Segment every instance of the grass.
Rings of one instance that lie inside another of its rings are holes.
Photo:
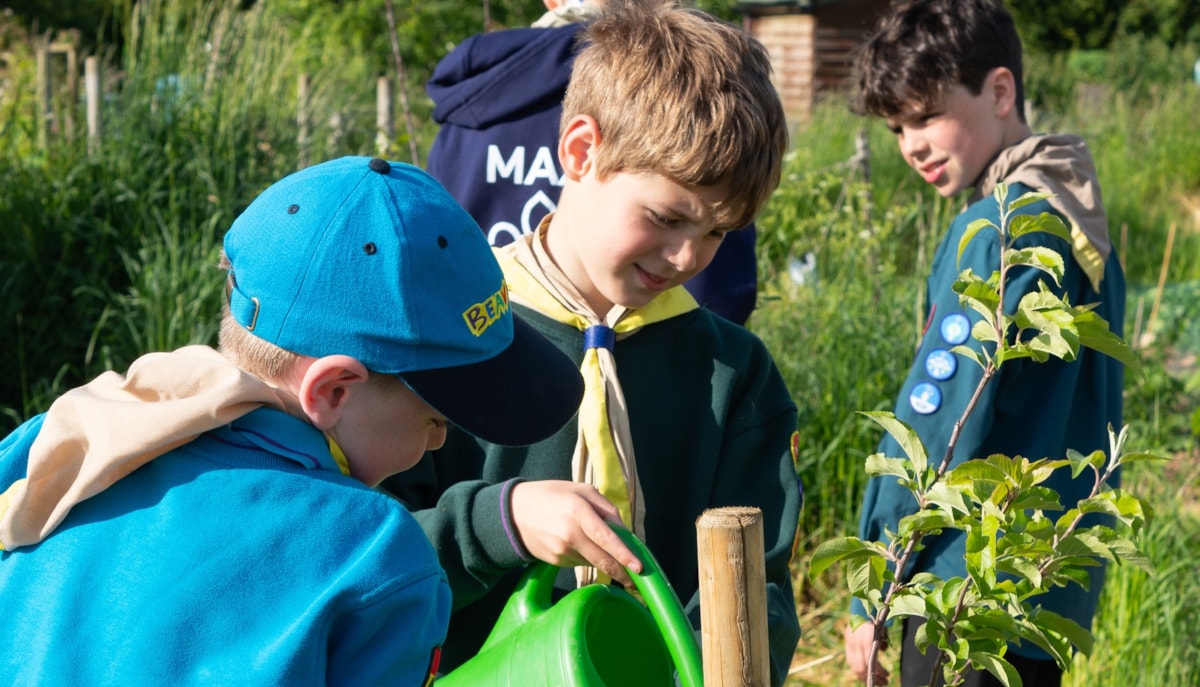
[[[57,395],[106,369],[123,369],[140,352],[211,342],[221,286],[214,264],[222,232],[254,196],[274,180],[308,162],[374,151],[374,77],[361,54],[316,61],[296,57],[287,32],[260,9],[234,13],[235,2],[200,3],[161,0],[136,4],[125,33],[134,38],[118,62],[107,65],[106,140],[93,155],[82,136],[37,148],[30,55],[15,46],[0,101],[0,296],[11,305],[0,312],[0,434],[47,406]],[[919,298],[933,249],[958,206],[931,193],[900,161],[892,136],[881,124],[857,119],[833,99],[817,108],[809,125],[796,131],[783,182],[759,221],[761,303],[750,324],[772,350],[801,412],[800,472],[806,488],[800,553],[795,565],[797,602],[804,630],[790,685],[850,684],[840,650],[848,598],[836,571],[814,581],[805,575],[807,553],[828,538],[855,532],[864,479],[863,462],[879,440],[879,430],[857,411],[890,408],[922,327]],[[1121,685],[1135,674],[1144,686],[1196,684],[1200,661],[1193,638],[1200,632],[1196,493],[1200,332],[1200,141],[1193,130],[1200,90],[1188,84],[1112,94],[1099,110],[1038,112],[1036,128],[1084,133],[1095,155],[1116,245],[1125,260],[1131,285],[1127,331],[1144,337],[1156,299],[1161,305],[1141,352],[1147,373],[1127,383],[1126,412],[1135,447],[1175,456],[1166,468],[1130,471],[1126,484],[1153,497],[1159,516],[1143,542],[1159,573],[1153,578],[1119,565],[1111,573],[1096,626],[1097,652],[1071,669],[1068,685]],[[296,84],[301,71],[310,72],[309,138],[298,141]],[[849,162],[861,131],[871,151],[869,181]],[[795,268],[811,252],[816,271]],[[1167,289],[1156,291],[1165,261]],[[1166,241],[1173,224],[1177,228],[1169,256]]]

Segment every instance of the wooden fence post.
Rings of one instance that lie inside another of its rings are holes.
[[[764,539],[761,510],[753,507],[727,507],[707,510],[697,520],[697,533],[704,683],[708,687],[768,687],[770,683],[767,622]]]
[[[385,75],[377,79],[376,142],[379,157],[388,158],[391,142],[394,137],[394,113],[392,85],[389,79]]]
[[[88,136],[88,153],[94,155],[99,151],[102,142],[103,132],[103,93],[101,73],[99,58],[95,56],[87,56],[85,60],[85,89]]]
[[[50,135],[54,122],[54,114],[52,94],[52,76],[50,43],[48,39],[37,40],[35,47],[36,57],[36,95],[39,119],[38,126],[38,139],[39,147],[44,150],[49,143]]]
[[[64,42],[57,46],[58,51],[66,53],[66,73],[67,104],[63,109],[63,124],[67,139],[73,139],[75,135],[75,118],[79,92],[78,83],[78,67],[77,38],[68,43]]]

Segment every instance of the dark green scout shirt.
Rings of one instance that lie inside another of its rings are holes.
[[[1005,362],[984,392],[958,440],[951,466],[995,454],[1040,458],[1062,459],[1070,448],[1086,454],[1098,449],[1109,452],[1108,425],[1121,429],[1123,364],[1108,356],[1083,347],[1075,363],[1053,358],[1043,364],[1026,359]],[[971,205],[955,219],[937,251],[927,283],[927,325],[916,357],[899,395],[894,413],[917,431],[934,466],[942,461],[953,428],[982,377],[982,369],[972,360],[944,352],[962,342],[978,348],[978,342],[968,338],[971,326],[982,318],[975,312],[963,308],[951,287],[960,271],[968,268],[985,277],[999,268],[1001,248],[998,233],[988,228],[976,234],[956,263],[959,242],[971,222],[986,217],[999,227],[999,207],[991,195]],[[1005,311],[1011,314],[1024,294],[1037,291],[1040,280],[1073,305],[1098,303],[1096,310],[1118,336],[1122,334],[1125,308],[1125,281],[1114,251],[1108,256],[1100,292],[1094,290],[1065,241],[1043,232],[1022,237],[1015,247],[1042,245],[1061,253],[1067,268],[1060,288],[1046,273],[1030,268],[1012,269],[1005,293]],[[915,498],[892,477],[871,478],[861,507],[860,538],[886,542],[885,528],[895,531],[899,519],[917,510]],[[940,535],[928,537],[909,573],[932,572],[942,579],[966,576],[963,532],[947,529]],[[1102,565],[1092,568],[1090,590],[1075,585],[1054,589],[1034,601],[1089,628],[1106,571]],[[1089,493],[1094,478],[1089,470],[1073,481],[1068,468],[1058,470],[1044,486],[1055,489],[1068,509]],[[903,449],[887,434],[877,449],[890,457],[904,457]],[[1032,644],[1010,647],[1018,654],[1046,660],[1050,657]],[[1017,210],[1021,215],[1053,212],[1046,200]],[[1010,202],[1031,189],[1019,184],[1009,187]],[[863,615],[862,605],[854,599],[855,610]]]
[[[700,624],[695,520],[708,508],[727,506],[757,506],[763,510],[773,684],[782,684],[800,635],[789,570],[802,494],[790,453],[790,438],[797,426],[797,410],[766,348],[752,333],[701,309],[646,327],[615,345],[616,365],[628,406],[632,436],[646,507],[646,542],[684,606],[695,628]],[[507,496],[514,478],[569,480],[578,424],[573,420],[553,437],[529,448],[500,447],[453,430],[444,447],[383,485],[409,505],[436,548],[450,581],[455,609],[442,658],[447,671],[476,654],[528,560],[511,526]],[[580,363],[583,356],[583,332],[516,305],[515,312]],[[565,569],[557,581],[564,592],[574,587],[573,572]]]

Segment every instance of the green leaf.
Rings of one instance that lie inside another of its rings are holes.
[[[972,360],[978,364],[982,370],[986,370],[990,363],[989,359],[982,351],[974,349],[964,345],[959,345],[951,348],[950,352],[968,359]],[[977,326],[981,323],[977,323]]]
[[[911,479],[913,476],[908,467],[910,463],[904,459],[898,458],[889,458],[881,453],[875,453],[868,457],[866,461],[866,473],[871,476],[893,475],[903,479]]]
[[[912,463],[913,467],[913,473],[920,481],[928,466],[928,460],[925,448],[916,432],[908,425],[896,418],[893,413],[882,411],[858,411],[882,427],[895,439]]]
[[[911,589],[893,596],[890,615],[893,617],[926,617],[926,604],[923,596]]]
[[[883,546],[875,542],[866,542],[855,537],[844,537],[825,541],[814,551],[809,564],[809,576],[814,579],[835,563],[849,558],[860,557],[878,557],[886,559],[885,550]]]
[[[947,528],[955,528],[956,524],[953,516],[950,512],[939,509],[923,509],[915,513],[901,518],[898,524],[898,536],[905,539],[914,533],[927,534]]]
[[[962,255],[967,245],[974,237],[978,232],[985,228],[994,228],[998,233],[1001,229],[985,217],[971,222],[968,226],[959,242],[956,261],[956,264],[960,264]]]
[[[925,494],[926,503],[938,506],[951,514],[968,514],[970,510],[964,497],[962,485],[952,485],[944,479],[932,485]]]
[[[996,579],[996,536],[999,529],[999,519],[990,515],[984,515],[977,524],[968,529],[965,544],[965,558],[966,568],[971,577],[976,580],[979,587],[985,593],[995,585]]]
[[[1160,462],[1169,460],[1169,457],[1150,453],[1125,453],[1120,458],[1122,465],[1137,462],[1158,461]]]
[[[1060,284],[1065,270],[1063,256],[1053,249],[1041,246],[1036,246],[1019,249],[1006,249],[1003,254],[1003,264],[1007,266],[1027,266],[1040,270],[1053,278],[1056,284]]]
[[[1091,634],[1075,621],[1043,608],[1038,608],[1031,615],[1030,619],[1034,624],[1048,633],[1053,633],[1066,639],[1082,653],[1086,656],[1091,656],[1093,642]],[[1059,666],[1065,668],[1069,666],[1071,659],[1069,650],[1061,657],[1065,660],[1059,661]]]
[[[996,285],[982,280],[977,277],[968,269],[961,274],[954,284],[954,291],[960,295],[960,302],[974,310],[987,320],[990,326],[994,326],[994,318],[999,305],[999,293]]]
[[[884,583],[884,572],[887,566],[885,559],[881,556],[856,556],[843,559],[849,591],[854,595],[863,597],[873,590],[882,590]]]
[[[1009,212],[1014,212],[1022,207],[1055,197],[1056,194],[1030,191],[1013,200],[1008,207]]]
[[[1009,225],[1009,235],[1014,240],[1024,235],[1039,232],[1050,233],[1070,243],[1072,239],[1070,230],[1060,217],[1052,213],[1044,212],[1037,215],[1025,214],[1011,217]]]
[[[1078,478],[1083,471],[1089,467],[1098,470],[1102,469],[1107,459],[1103,451],[1098,449],[1085,456],[1073,449],[1067,449],[1067,459],[1071,466],[1072,478]]]
[[[1083,513],[1101,513],[1111,515],[1120,519],[1121,514],[1119,509],[1115,503],[1103,493],[1098,496],[1083,500],[1079,502],[1079,510]]]
[[[1142,373],[1140,361],[1137,355],[1127,343],[1110,330],[1107,322],[1099,316],[1089,311],[1075,316],[1075,324],[1080,336],[1080,341],[1083,346],[1114,358],[1126,366],[1134,374],[1140,376]]]
[[[970,656],[971,663],[978,668],[985,670],[996,678],[999,682],[1007,687],[1023,687],[1023,683],[1017,670],[1008,662],[1001,657],[982,652],[973,652]]]
[[[1016,558],[1008,558],[999,562],[997,567],[1006,572],[1011,572],[1025,578],[1036,588],[1040,588],[1042,584],[1042,575],[1035,562],[1027,558],[1018,557]]]
[[[1061,510],[1062,506],[1057,492],[1047,487],[1032,487],[1023,490],[1014,498],[1010,507],[1015,510],[1033,509],[1050,510]]]

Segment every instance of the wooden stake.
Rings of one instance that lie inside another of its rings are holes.
[[[89,56],[84,59],[85,70],[86,117],[88,130],[88,152],[93,155],[99,152],[103,137],[103,86],[100,62],[98,56]]]
[[[1157,289],[1150,316],[1147,324],[1146,331],[1147,336],[1154,337],[1156,320],[1168,272],[1169,263],[1177,226],[1176,223],[1172,223],[1169,228],[1168,236],[1163,258]]]
[[[697,532],[704,683],[708,687],[767,687],[770,683],[767,622],[764,539],[761,510],[753,507],[727,507],[707,510],[696,520]]]

